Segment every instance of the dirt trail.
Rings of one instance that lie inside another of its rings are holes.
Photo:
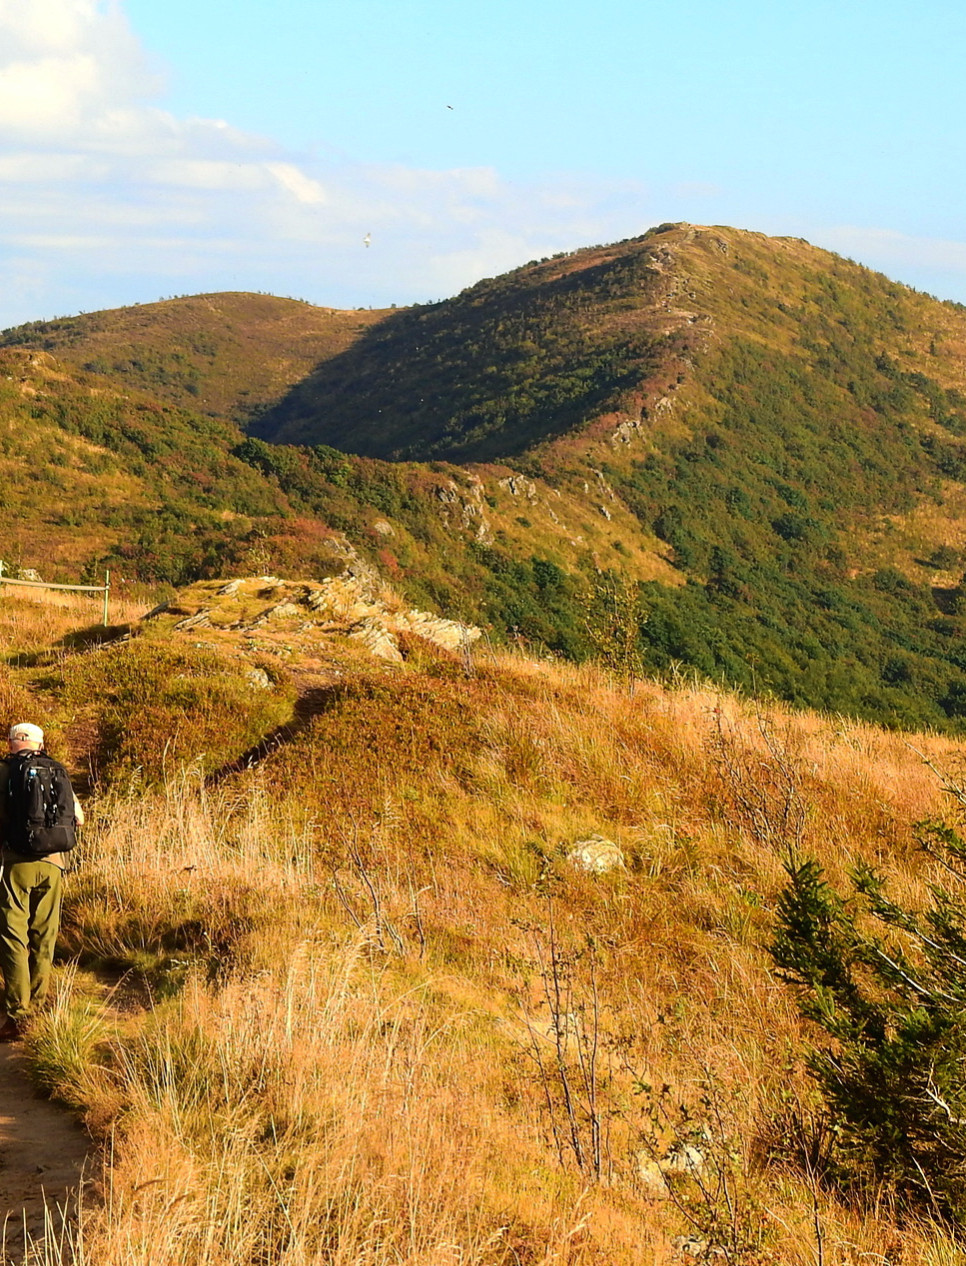
[[[0,1046],[0,1216],[7,1221],[0,1242],[0,1262],[7,1266],[21,1266],[25,1259],[24,1226],[41,1251],[27,1260],[50,1263],[69,1260],[67,1253],[61,1258],[54,1247],[63,1240],[64,1209],[70,1222],[76,1210],[76,1195],[82,1170],[90,1148],[90,1138],[69,1112],[53,1104],[34,1085],[28,1074],[26,1059],[18,1045]],[[47,1209],[50,1240],[44,1253],[45,1215]]]

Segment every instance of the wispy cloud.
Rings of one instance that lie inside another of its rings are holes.
[[[153,299],[164,294],[226,289],[265,290],[338,306],[380,305],[447,296],[480,278],[557,251],[628,236],[669,218],[720,219],[728,201],[716,186],[698,181],[657,189],[638,182],[570,176],[530,183],[509,181],[491,167],[435,170],[344,161],[290,152],[271,138],[242,131],[226,120],[177,116],[161,108],[163,81],[127,21],[119,0],[0,0],[0,326],[42,316]],[[966,243],[911,237],[883,229],[835,228],[825,231],[773,224],[773,232],[803,232],[815,241],[942,294],[966,291]]]
[[[0,0],[0,269],[0,324],[71,310],[157,297],[158,293],[223,288],[276,290],[338,305],[378,304],[442,296],[530,257],[644,229],[647,225],[644,189],[563,179],[534,189],[507,182],[491,169],[424,170],[348,163],[334,164],[287,152],[271,139],[242,132],[223,120],[177,117],[157,106],[163,86],[115,0]]]
[[[851,226],[838,226],[816,231],[812,239],[818,244],[859,261],[888,275],[937,293],[941,298],[963,292],[966,287],[966,241],[910,235],[886,228]]]

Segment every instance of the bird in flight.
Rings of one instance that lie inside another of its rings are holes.
[[[371,233],[367,233],[363,239],[363,244],[368,248],[371,244]]]

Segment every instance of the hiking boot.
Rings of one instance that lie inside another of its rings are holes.
[[[8,1017],[0,1028],[0,1042],[9,1042],[18,1041],[22,1039],[23,1034],[21,1026],[15,1019]]]

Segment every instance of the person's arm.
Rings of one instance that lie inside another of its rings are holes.
[[[84,811],[80,803],[75,794],[73,797],[75,822],[79,826],[84,824],[85,820],[85,816]]]

